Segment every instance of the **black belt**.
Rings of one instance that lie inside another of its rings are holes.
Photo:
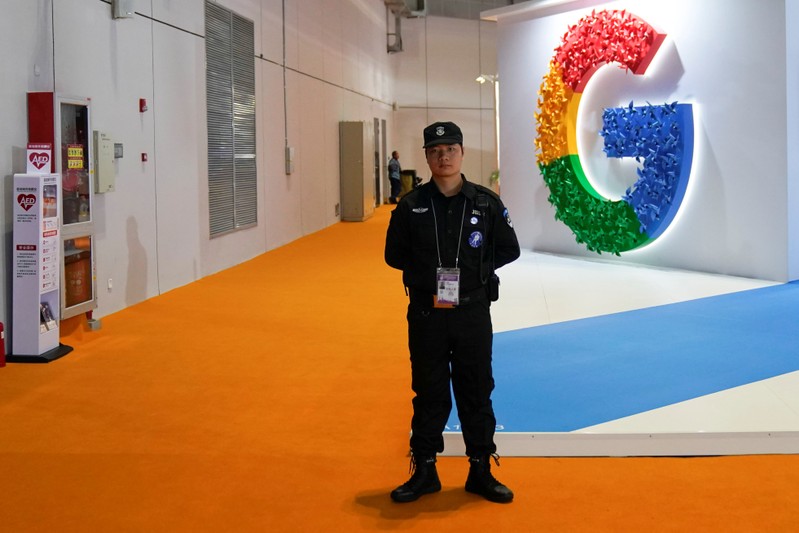
[[[459,303],[457,307],[462,307],[476,302],[488,300],[486,287],[481,287],[471,291],[461,292],[459,295]],[[433,307],[434,299],[432,294],[417,289],[409,288],[410,303],[426,307]]]

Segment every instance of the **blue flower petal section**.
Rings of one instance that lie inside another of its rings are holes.
[[[632,102],[626,107],[605,109],[603,113],[603,127],[600,134],[604,139],[604,150],[608,157],[633,157],[643,165],[638,171],[638,181],[623,195],[623,200],[631,205],[641,223],[641,231],[654,240],[664,232],[678,211],[688,185],[693,157],[694,130],[692,105],[675,103],[670,104],[641,106],[635,107]]]

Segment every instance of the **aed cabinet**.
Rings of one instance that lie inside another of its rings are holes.
[[[371,217],[374,213],[376,202],[374,171],[374,135],[373,127],[370,122],[352,121],[345,121],[339,123],[340,151],[340,212],[342,221],[363,221]]]
[[[53,148],[51,172],[60,176],[60,235],[61,279],[60,318],[64,319],[91,311],[97,307],[95,264],[94,189],[94,145],[91,132],[91,100],[87,98],[66,96],[50,92],[30,92],[28,96],[28,126],[29,142],[51,144]]]

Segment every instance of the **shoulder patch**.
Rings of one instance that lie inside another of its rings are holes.
[[[509,227],[513,228],[513,225],[511,219],[509,215],[509,211],[506,207],[503,212],[503,216],[506,222]]]

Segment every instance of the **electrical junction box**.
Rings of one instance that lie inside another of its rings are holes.
[[[95,192],[100,193],[113,192],[115,189],[115,178],[116,170],[114,162],[115,160],[115,143],[104,133],[98,131],[94,131],[95,178]]]

